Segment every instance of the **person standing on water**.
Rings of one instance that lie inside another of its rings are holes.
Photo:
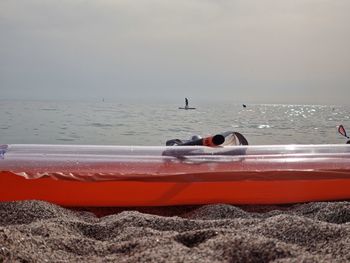
[[[185,97],[185,107],[187,110],[188,107],[188,103],[189,105],[188,101],[187,97],[186,99]]]

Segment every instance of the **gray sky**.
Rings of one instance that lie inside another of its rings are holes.
[[[192,101],[211,100],[221,100],[246,103],[272,103],[349,104],[350,90],[350,0],[132,0],[0,0],[0,93],[2,99],[49,99],[100,100],[103,96],[107,100],[163,99],[183,102],[183,97],[190,97]]]

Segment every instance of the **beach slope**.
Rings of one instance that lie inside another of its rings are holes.
[[[0,203],[0,262],[111,262],[346,262],[350,262],[350,202],[319,202],[284,206],[235,206],[222,204],[199,206],[192,206],[136,208],[80,208],[70,209],[39,201],[16,202]]]

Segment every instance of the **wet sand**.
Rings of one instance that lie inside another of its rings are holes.
[[[193,206],[137,208],[81,208],[69,209],[39,201],[0,203],[0,262],[204,262],[350,262],[350,202],[318,202],[285,206],[235,206],[222,204],[201,206]]]

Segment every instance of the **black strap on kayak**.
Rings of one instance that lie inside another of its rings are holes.
[[[342,135],[347,138],[350,139],[350,138],[347,134],[345,129],[343,125],[339,125],[338,128],[338,132]],[[350,140],[349,140],[345,143],[347,144],[350,144]]]
[[[240,145],[248,145],[248,141],[247,140],[241,133],[237,132],[233,132],[234,134],[238,139],[240,143]]]
[[[166,146],[170,146],[179,145],[183,142],[179,139],[172,139],[167,141],[166,142]]]
[[[350,139],[350,138],[347,134],[345,129],[343,125],[339,125],[338,128],[338,132],[345,137],[349,139]]]

